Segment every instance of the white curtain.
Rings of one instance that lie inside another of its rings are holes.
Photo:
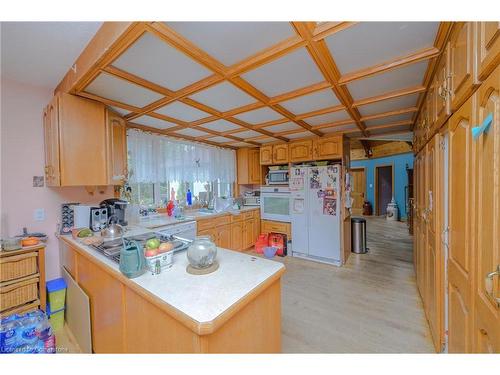
[[[225,183],[234,183],[236,178],[236,159],[234,150],[205,145],[199,143],[180,140],[159,135],[155,135],[135,129],[128,129],[128,139],[130,182],[135,183],[158,183],[173,181],[197,182],[214,181],[218,180]]]

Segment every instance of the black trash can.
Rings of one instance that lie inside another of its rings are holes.
[[[352,247],[352,253],[363,254],[367,252],[366,239],[366,221],[364,218],[353,217],[351,220],[351,225]]]

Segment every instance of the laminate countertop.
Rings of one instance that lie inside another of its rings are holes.
[[[253,294],[268,281],[279,278],[286,268],[282,263],[222,248],[217,248],[217,260],[219,264],[219,269],[209,275],[192,275],[187,273],[186,269],[188,262],[185,250],[175,254],[172,268],[165,269],[158,275],[153,275],[149,271],[135,279],[128,279],[129,282],[137,285],[156,297],[160,301],[169,305],[201,325],[212,323],[238,303]],[[69,236],[60,236],[65,242],[94,259],[99,263],[121,274],[117,263],[90,247]],[[137,228],[128,232],[127,235],[135,235],[145,233],[144,229]]]

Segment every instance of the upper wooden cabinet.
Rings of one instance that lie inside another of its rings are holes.
[[[471,22],[460,22],[456,24],[450,37],[449,46],[449,52],[450,56],[449,61],[450,66],[449,83],[449,90],[451,111],[455,111],[465,102],[472,92],[477,83],[474,51],[475,23]]]
[[[290,158],[290,162],[295,162],[308,161],[313,159],[313,143],[312,139],[307,139],[305,140],[290,142],[289,146]]]
[[[262,165],[285,164],[289,162],[289,149],[288,144],[284,143],[285,144],[281,144],[262,146],[260,149],[260,164]]]
[[[45,173],[48,186],[101,186],[115,184],[120,184],[125,180],[127,155],[126,148],[126,134],[125,121],[113,112],[107,112],[103,104],[68,94],[60,93],[55,96],[44,111]]]
[[[260,153],[258,148],[241,148],[237,150],[237,184],[260,184],[261,180]]]
[[[477,22],[477,38],[476,45],[478,64],[478,75],[480,80],[485,80],[490,73],[498,66],[500,58],[500,22]]]
[[[337,137],[321,138],[315,139],[313,142],[313,157],[315,160],[324,159],[333,159],[342,157],[342,136],[335,136]]]
[[[107,138],[108,184],[113,185],[119,185],[124,183],[128,172],[127,167],[127,147],[126,124],[125,120],[116,113],[110,110],[106,111]]]
[[[449,78],[450,74],[449,63],[449,48],[445,48],[437,65],[434,78],[432,85],[436,88],[435,103],[435,116],[437,124],[436,125],[438,129],[443,125],[450,113],[450,82]]]

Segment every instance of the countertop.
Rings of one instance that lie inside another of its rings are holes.
[[[168,269],[163,269],[160,275],[153,275],[149,272],[129,281],[151,293],[161,301],[169,305],[200,324],[211,323],[247,296],[272,277],[279,277],[284,271],[284,265],[278,262],[250,255],[221,248],[217,248],[217,260],[220,266],[218,270],[211,274],[201,276],[188,274],[186,270],[188,263],[186,251],[175,253],[173,266]],[[74,247],[86,253],[99,262],[120,273],[118,264],[98,252],[92,248],[83,244],[69,236],[59,236]],[[127,235],[134,235],[148,231],[140,228],[135,228],[127,233]]]
[[[137,223],[133,224],[133,226],[138,226],[150,229],[154,229],[175,224],[196,220],[200,220],[218,217],[230,214],[231,215],[237,215],[241,213],[253,210],[258,210],[261,208],[258,206],[245,206],[238,210],[227,211],[216,213],[202,213],[197,210],[189,210],[185,212],[185,216],[179,219],[173,218],[175,217],[170,217],[165,214],[161,214],[150,219],[144,219]]]

